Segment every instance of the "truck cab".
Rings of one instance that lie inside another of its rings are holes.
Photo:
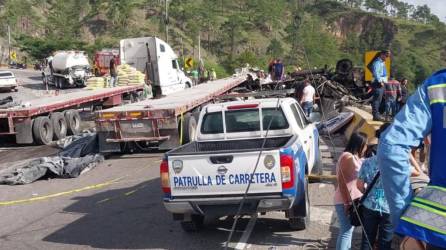
[[[124,39],[120,41],[120,58],[122,64],[128,64],[140,71],[147,74],[155,89],[155,92],[159,94],[166,95],[179,91],[185,88],[190,87],[192,82],[179,67],[178,57],[167,43],[156,37],[142,37],[140,38],[136,38]]]
[[[164,193],[164,204],[167,210],[173,214],[173,218],[181,221],[182,228],[188,231],[199,230],[205,216],[226,216],[235,215],[243,199],[242,214],[250,214],[258,212],[284,211],[292,229],[305,229],[309,221],[309,202],[307,174],[311,172],[314,166],[320,164],[319,137],[317,129],[304,114],[298,103],[293,98],[273,99],[259,99],[212,104],[203,108],[200,114],[195,140],[178,148],[166,153],[160,167],[161,180]]]

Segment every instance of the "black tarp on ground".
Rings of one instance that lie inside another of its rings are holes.
[[[31,183],[45,176],[50,174],[64,178],[74,178],[93,168],[104,161],[104,157],[98,153],[98,148],[97,135],[94,133],[89,133],[86,135],[81,136],[66,146],[57,156],[51,157],[44,157],[31,160],[24,163],[17,164],[16,166],[11,166],[9,171],[3,171],[0,175],[0,184],[14,185]]]

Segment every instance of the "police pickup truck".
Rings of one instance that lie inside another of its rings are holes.
[[[173,214],[174,220],[180,220],[184,231],[198,231],[203,223],[204,216],[217,217],[235,215],[245,194],[248,184],[251,183],[242,207],[242,214],[263,213],[270,211],[284,211],[291,228],[297,230],[305,229],[309,222],[309,202],[307,174],[311,172],[314,166],[320,164],[319,137],[317,129],[304,114],[299,104],[292,98],[273,98],[229,102],[207,105],[201,111],[194,141],[166,153],[160,167],[161,184],[164,195],[164,204],[167,210]]]

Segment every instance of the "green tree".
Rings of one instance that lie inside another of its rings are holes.
[[[266,51],[269,56],[273,58],[277,58],[282,57],[284,53],[284,49],[281,42],[278,39],[274,38],[273,38],[267,48]]]

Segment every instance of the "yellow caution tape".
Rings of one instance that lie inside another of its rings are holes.
[[[120,177],[122,178],[119,178],[102,183],[84,187],[82,188],[71,190],[53,194],[43,196],[39,196],[27,199],[16,200],[12,201],[0,201],[0,206],[6,206],[32,202],[45,200],[53,198],[81,192],[89,190],[97,189],[106,187],[115,183],[124,178]]]

